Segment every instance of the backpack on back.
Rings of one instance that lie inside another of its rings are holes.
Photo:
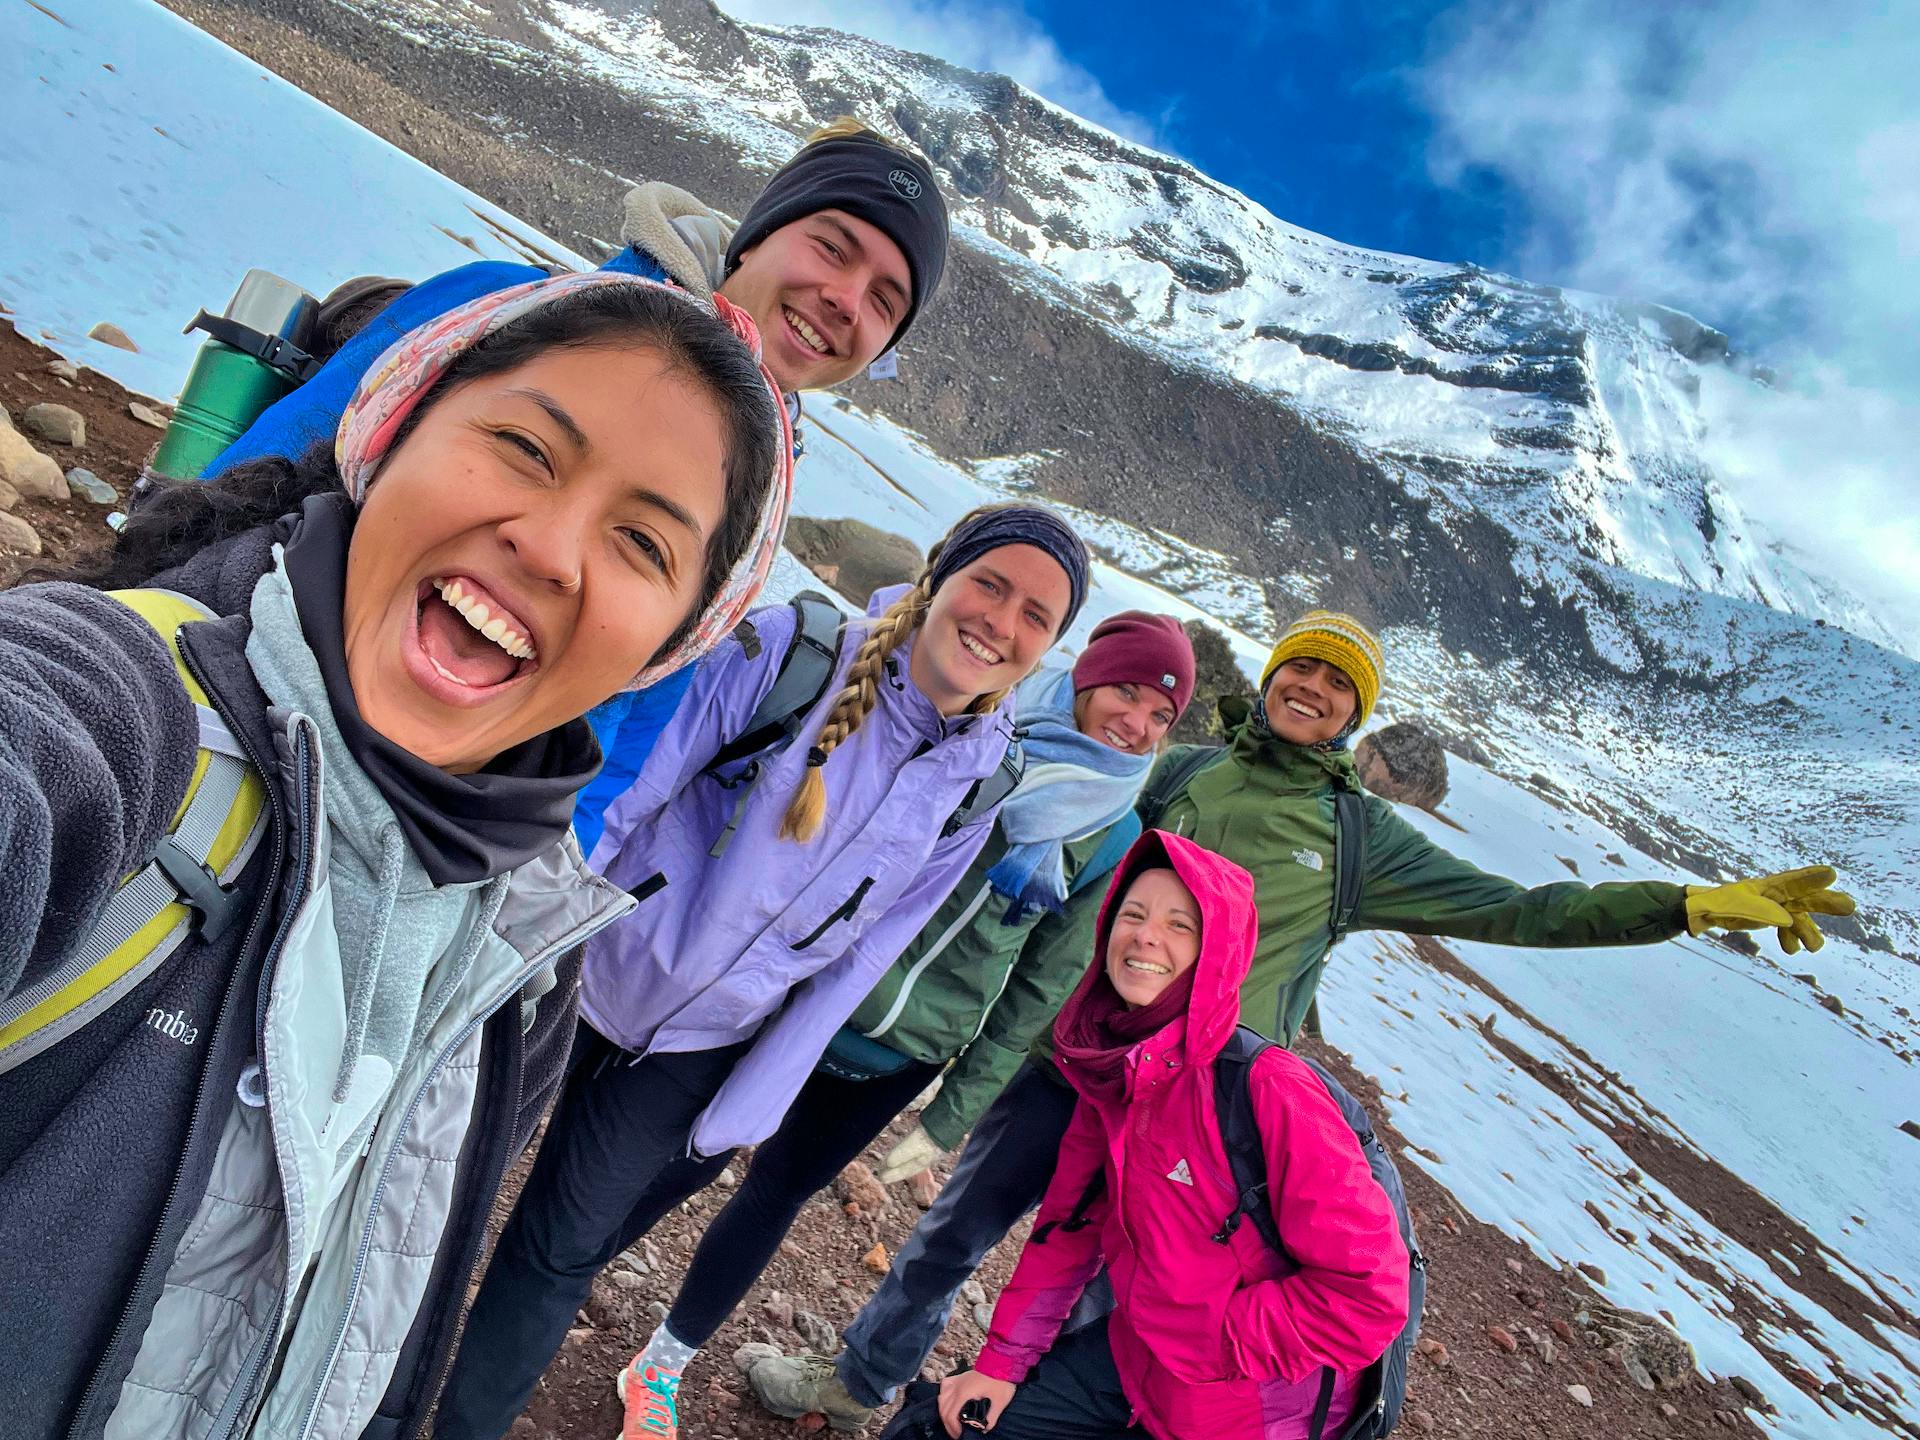
[[[1322,1434],[1337,1375],[1325,1367],[1309,1440],[1380,1440],[1394,1430],[1405,1403],[1409,1357],[1418,1338],[1426,1289],[1426,1259],[1419,1249],[1402,1183],[1391,1156],[1375,1134],[1364,1108],[1323,1066],[1299,1056],[1314,1071],[1354,1132],[1374,1178],[1391,1202],[1410,1261],[1408,1321],[1385,1353],[1362,1373],[1353,1416],[1337,1437]],[[1252,1224],[1270,1249],[1294,1264],[1269,1204],[1266,1158],[1252,1102],[1250,1079],[1253,1063],[1275,1043],[1241,1025],[1214,1062],[1216,1114],[1236,1193],[1236,1204],[1210,1239],[1226,1245],[1243,1219]],[[1067,1218],[1035,1228],[1031,1243],[1044,1243],[1053,1228],[1074,1232],[1091,1223],[1089,1212],[1106,1189],[1104,1166],[1095,1173]]]
[[[768,760],[791,744],[833,678],[844,626],[844,613],[831,598],[809,589],[796,594],[789,602],[796,612],[795,629],[772,684],[739,735],[722,746],[700,773],[736,794],[730,817],[708,853],[715,859],[726,853],[751,795],[766,773]],[[975,782],[942,827],[941,838],[949,838],[977,817],[992,811],[1011,794],[1024,774],[1024,753],[1017,728],[996,772]],[[760,653],[761,640],[750,618],[737,626],[734,633],[751,659]]]
[[[270,824],[265,782],[220,717],[179,651],[178,632],[186,624],[215,618],[197,602],[166,590],[136,589],[108,592],[138,614],[166,639],[177,671],[194,705],[199,725],[198,751],[185,797],[150,860],[125,878],[105,903],[85,939],[57,970],[0,1002],[0,1074],[13,1069],[86,1024],[154,973],[194,928],[207,939],[217,938],[240,919],[240,904],[226,888],[251,857]]]

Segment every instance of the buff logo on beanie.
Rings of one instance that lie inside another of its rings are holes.
[[[924,185],[909,169],[897,168],[890,172],[887,178],[894,190],[908,200],[918,200],[923,192]]]

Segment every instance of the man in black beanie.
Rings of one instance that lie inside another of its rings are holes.
[[[841,120],[818,132],[769,182],[732,235],[725,252],[726,275],[718,291],[753,316],[762,333],[768,367],[786,390],[827,388],[853,376],[897,344],[941,279],[950,238],[944,199],[926,163],[850,120]]]

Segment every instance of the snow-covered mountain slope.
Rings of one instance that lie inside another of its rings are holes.
[[[936,163],[974,240],[1025,266],[1049,294],[1101,316],[1120,334],[1285,399],[1399,470],[1414,494],[1461,491],[1541,558],[1574,554],[1639,575],[1827,619],[1895,648],[1920,641],[1893,634],[1837,577],[1817,575],[1751,522],[1702,458],[1701,371],[1747,391],[1763,386],[1710,327],[1666,308],[1568,292],[1481,270],[1354,248],[1294,226],[1182,162],[1122,140],[1005,80],[831,30],[736,26],[697,4],[551,1],[526,7],[570,59],[677,107],[769,168],[790,153],[793,135],[838,108],[891,120]],[[1565,571],[1544,577],[1571,596],[1581,588]],[[419,9],[411,0],[375,0],[381,10]]]
[[[1852,1436],[1881,1421],[1920,1428],[1920,1353],[1909,1324],[1920,1302],[1920,1146],[1895,1127],[1913,1115],[1913,1015],[1920,1002],[1920,968],[1839,938],[1814,957],[1747,956],[1705,941],[1571,955],[1477,947],[1462,952],[1503,997],[1435,965],[1400,937],[1358,936],[1340,950],[1324,991],[1330,1036],[1384,1082],[1393,1119],[1461,1204],[1554,1262],[1596,1265],[1608,1296],[1626,1308],[1670,1311],[1709,1371],[1752,1379],[1778,1413],[1748,1415],[1785,1437]],[[472,234],[476,209],[520,245],[557,253],[555,242],[473,197],[145,0],[60,0],[57,21],[35,5],[0,9],[0,127],[36,142],[0,152],[0,192],[12,197],[0,238],[0,299],[25,331],[118,378],[169,394],[197,347],[176,325],[199,304],[219,301],[245,265],[274,262],[316,286],[377,266],[415,274],[471,255],[439,228]],[[1704,679],[1676,704],[1664,739],[1628,710],[1631,675],[1613,693],[1584,683],[1503,707],[1521,663],[1439,653],[1417,628],[1389,634],[1403,690],[1457,668],[1465,706],[1486,691],[1488,765],[1455,759],[1446,820],[1410,815],[1440,843],[1520,880],[1674,877],[1673,862],[1577,810],[1590,790],[1646,785],[1655,804],[1693,818],[1701,802],[1683,793],[1689,767],[1718,762],[1751,808],[1719,818],[1743,847],[1792,849],[1791,832],[1827,819],[1833,800],[1800,773],[1768,769],[1715,724],[1731,676],[1798,750],[1857,736],[1858,814],[1888,827],[1862,861],[1864,898],[1912,904],[1914,866],[1893,829],[1913,829],[1912,811],[1885,811],[1896,751],[1868,743],[1882,713],[1912,713],[1913,690],[1889,652],[1752,604],[1648,580],[1632,600],[1684,641],[1648,662],[1700,668]],[[860,516],[925,544],[971,504],[1033,485],[1044,455],[950,464],[920,437],[855,404],[816,400],[798,490],[802,514]],[[1107,557],[1071,645],[1102,615],[1130,605],[1224,620],[1245,666],[1264,656],[1264,598],[1227,556],[1116,517],[1081,510],[1075,516]],[[1799,1229],[1802,1237],[1762,1254],[1683,1181],[1691,1164],[1723,1179],[1713,1160]],[[1659,1168],[1623,1150],[1613,1135],[1622,1117],[1671,1150]],[[140,355],[92,345],[81,336],[100,318],[135,328]],[[297,174],[300,194],[354,196],[354,205],[302,206],[287,184]],[[1516,769],[1516,756],[1541,756],[1539,776]],[[778,583],[806,583],[789,562]]]

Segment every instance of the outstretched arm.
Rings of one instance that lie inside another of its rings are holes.
[[[150,858],[183,798],[197,753],[198,721],[163,639],[137,614],[98,591],[71,584],[46,584],[0,592],[0,877],[0,998],[56,968],[88,931],[103,904],[124,877]]]

